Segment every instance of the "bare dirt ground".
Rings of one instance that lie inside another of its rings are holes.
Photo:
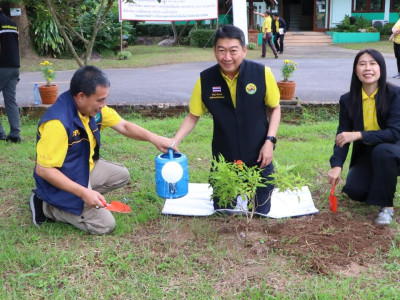
[[[395,232],[390,227],[378,226],[373,225],[374,214],[364,215],[347,211],[334,213],[324,211],[314,215],[284,220],[275,220],[259,218],[252,220],[246,237],[245,219],[237,216],[224,216],[207,218],[193,223],[193,218],[177,217],[168,217],[168,226],[161,220],[138,229],[132,238],[137,242],[142,242],[149,245],[155,257],[160,257],[160,262],[164,256],[173,256],[178,253],[190,255],[207,248],[211,244],[217,251],[224,251],[226,259],[217,259],[212,252],[204,250],[198,260],[204,264],[217,264],[220,269],[231,270],[230,280],[235,281],[233,268],[240,270],[241,276],[258,278],[265,270],[265,266],[262,262],[267,261],[270,254],[275,252],[274,260],[278,257],[282,258],[281,264],[285,264],[289,257],[296,263],[294,269],[311,274],[329,275],[340,274],[351,276],[356,275],[374,265],[380,264],[387,254],[394,240]],[[233,262],[237,257],[237,253],[242,253],[244,258],[250,258],[258,262],[253,264]]]

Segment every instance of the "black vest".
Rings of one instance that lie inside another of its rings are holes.
[[[217,158],[220,152],[227,161],[241,160],[247,165],[256,165],[259,152],[265,141],[268,129],[268,122],[266,114],[266,107],[264,99],[266,93],[265,74],[265,66],[251,61],[243,60],[240,66],[240,70],[238,78],[236,94],[236,109],[234,108],[228,86],[221,73],[219,65],[214,66],[201,72],[200,76],[201,80],[201,86],[202,100],[206,107],[213,117],[214,128],[212,144],[212,155]]]
[[[0,68],[20,68],[19,45],[19,39],[18,41],[19,35],[17,25],[0,11],[0,42],[1,40],[0,47],[1,47],[0,52]]]

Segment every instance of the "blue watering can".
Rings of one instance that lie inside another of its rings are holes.
[[[169,149],[168,154],[164,153],[157,156],[155,162],[156,172],[155,177],[157,193],[160,197],[165,198],[179,198],[184,196],[188,193],[188,189],[189,179],[187,158],[184,154],[180,153],[174,153],[172,149]]]

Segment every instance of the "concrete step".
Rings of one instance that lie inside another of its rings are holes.
[[[293,32],[289,31],[285,36],[284,41],[286,45],[294,46],[299,45],[328,45],[333,44],[332,38],[327,34],[323,32],[303,31],[297,31]]]

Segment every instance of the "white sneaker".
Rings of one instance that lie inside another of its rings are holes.
[[[382,207],[379,212],[377,217],[375,220],[375,224],[380,225],[390,225],[391,222],[393,218],[394,213],[393,209],[391,209],[386,207]]]

